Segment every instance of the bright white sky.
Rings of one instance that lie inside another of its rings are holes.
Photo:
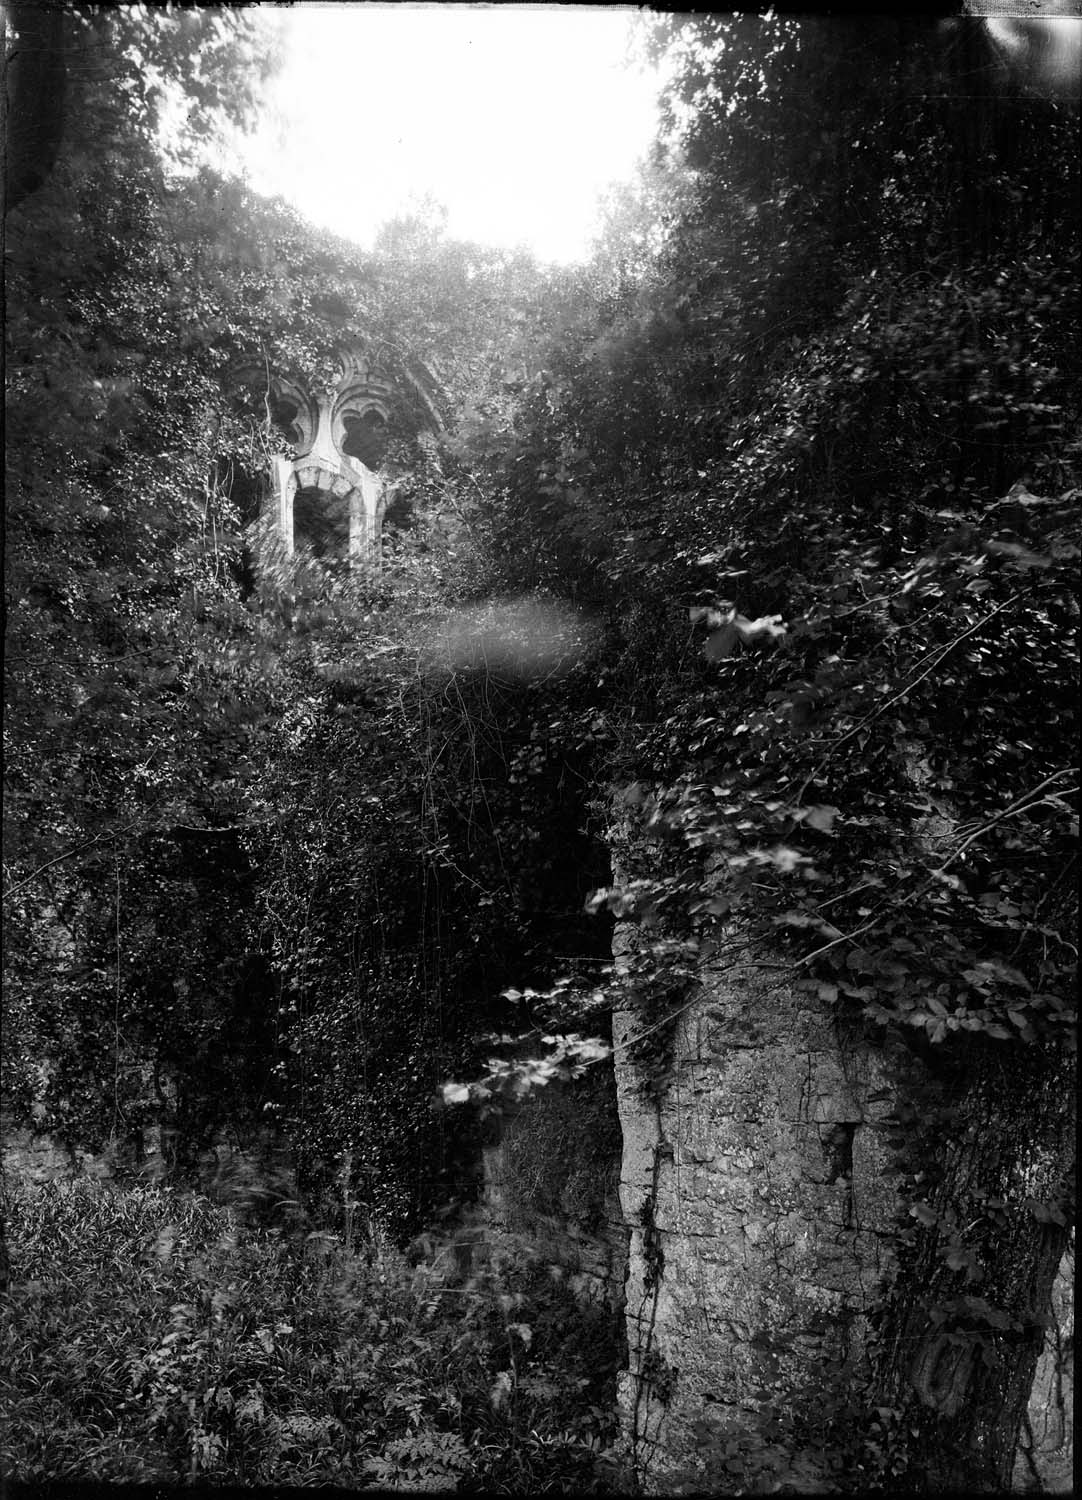
[[[587,256],[600,194],[610,182],[631,178],[635,162],[650,144],[656,123],[656,79],[623,62],[635,11],[629,7],[413,5],[365,3],[326,4],[309,2],[271,13],[283,27],[286,50],[283,71],[271,86],[266,119],[243,153],[249,180],[260,193],[282,196],[312,221],[367,246],[380,223],[427,194],[446,207],[449,235],[507,247],[524,244],[543,260],[569,262]]]

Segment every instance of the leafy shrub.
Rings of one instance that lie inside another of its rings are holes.
[[[603,1489],[614,1365],[598,1359],[600,1316],[583,1310],[521,1243],[508,1241],[463,1282],[449,1247],[415,1270],[379,1241],[354,1256],[333,1233],[293,1234],[242,1225],[230,1209],[163,1187],[114,1188],[87,1181],[31,1188],[10,1177],[3,1186],[13,1272],[9,1291],[0,1302],[0,1385],[5,1413],[0,1459],[6,1473],[21,1480],[328,1482],[420,1490],[453,1488],[456,1482],[524,1492]]]

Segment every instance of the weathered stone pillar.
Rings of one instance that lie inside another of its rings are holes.
[[[648,1490],[676,1479],[711,1478],[730,1441],[737,1470],[750,1482],[757,1470],[809,1486],[824,1478],[807,1455],[755,1452],[764,1407],[814,1401],[808,1377],[827,1383],[859,1360],[867,1327],[864,1311],[877,1292],[883,1271],[881,1236],[890,1222],[894,1197],[882,1175],[887,1159],[881,1120],[889,1108],[878,1065],[867,1053],[846,1054],[822,1003],[781,983],[772,970],[747,963],[704,972],[698,992],[676,1025],[669,1081],[651,1100],[645,1090],[649,1066],[628,1057],[629,1044],[646,1023],[635,1010],[618,1011],[614,1025],[619,1106],[624,1139],[621,1197],[632,1235],[627,1296],[629,1367],[620,1395],[628,1443]]]
[[[294,548],[293,504],[298,485],[293,463],[290,459],[277,454],[272,460],[269,505],[270,518],[276,530],[281,544],[287,556],[292,556]]]
[[[799,970],[731,925],[712,958],[671,968],[685,989],[663,993],[667,945],[658,930],[624,920],[615,928],[614,955],[624,998],[614,1015],[615,1074],[623,1143],[620,1197],[631,1235],[626,1300],[629,1359],[619,1398],[626,1454],[646,1492],[825,1492],[908,1473],[935,1487],[999,1492],[1010,1479],[1022,1413],[1023,1480],[1059,1476],[1069,1467],[1071,1434],[1060,1399],[1070,1307],[1061,1261],[1066,1234],[1059,1202],[1073,1163],[1073,1063],[1052,1049],[1000,1051],[993,1040],[974,1037],[939,1049],[894,1027],[878,1031],[795,979]],[[617,826],[609,837],[614,859],[649,867],[650,848],[632,830]],[[1041,1355],[1042,1325],[1051,1306],[1056,1324]],[[939,828],[929,820],[920,837],[931,843]]]
[[[1073,1233],[1058,1268],[1051,1296],[1052,1326],[1047,1329],[1027,1408],[1013,1475],[1013,1486],[1017,1491],[1056,1494],[1073,1494],[1073,1353],[1075,1264]]]

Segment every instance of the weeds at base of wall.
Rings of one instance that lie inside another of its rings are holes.
[[[909,1457],[901,1428],[902,1414],[892,1408],[860,1409],[843,1395],[832,1401],[829,1390],[821,1395],[766,1403],[755,1413],[719,1424],[702,1418],[693,1425],[692,1462],[666,1474],[661,1482],[664,1493],[727,1495],[774,1493],[816,1494],[913,1493],[921,1489],[909,1467]]]
[[[4,1209],[12,1266],[9,1290],[0,1301],[0,1389],[6,1413],[0,1463],[12,1479],[62,1481],[335,1484],[407,1489],[481,1488],[507,1492],[601,1493],[614,1488],[612,1376],[597,1371],[597,1338],[590,1317],[520,1243],[461,1282],[439,1262],[414,1269],[385,1245],[365,1258],[348,1253],[338,1237],[320,1230],[304,1234],[245,1227],[230,1212],[202,1198],[153,1187],[118,1189],[89,1182],[29,1187],[9,1177],[4,1181]]]

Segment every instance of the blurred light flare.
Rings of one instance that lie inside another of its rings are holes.
[[[1031,89],[1057,97],[1078,99],[1082,83],[1082,17],[1046,15],[1042,16],[989,16],[984,18],[984,25],[995,43],[1021,71],[1023,80]]]
[[[436,630],[425,656],[433,669],[484,670],[513,678],[532,678],[563,675],[580,663],[597,641],[597,627],[584,612],[566,601],[524,594],[508,599],[457,606],[446,614]]]

